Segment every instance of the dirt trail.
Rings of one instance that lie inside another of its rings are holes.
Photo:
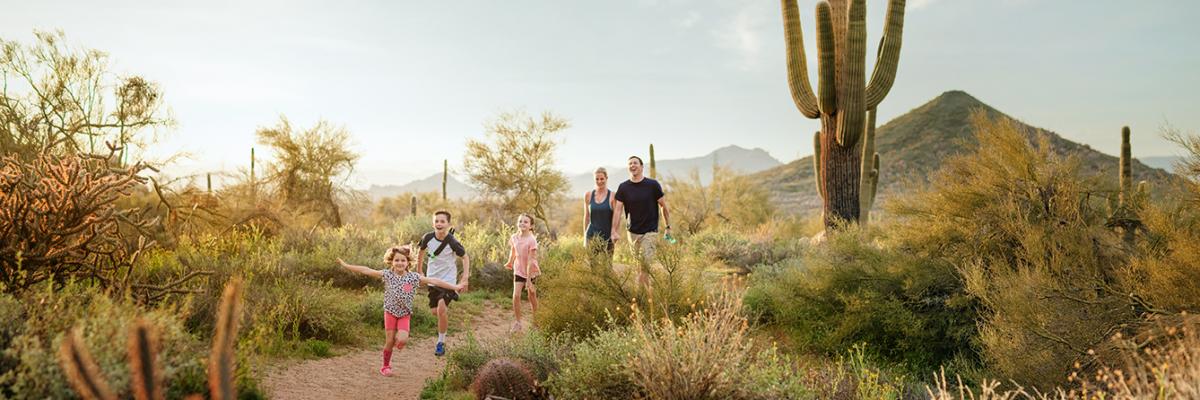
[[[439,376],[445,365],[446,359],[433,356],[436,340],[436,336],[411,340],[405,349],[394,353],[392,359],[393,376],[383,377],[379,372],[382,357],[380,349],[357,350],[345,355],[326,359],[307,361],[270,373],[264,381],[264,388],[270,399],[417,399],[427,379]],[[465,329],[448,337],[447,342],[449,349],[464,343],[468,331],[472,332],[479,341],[489,341],[508,334],[511,323],[511,312],[501,305],[489,301],[480,315],[475,316]],[[462,317],[451,313],[451,319]]]

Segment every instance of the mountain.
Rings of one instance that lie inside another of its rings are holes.
[[[416,193],[433,192],[440,193],[442,189],[442,173],[437,173],[426,178],[410,182],[403,185],[372,185],[367,191],[368,195],[371,199],[376,200],[386,197],[390,197],[407,193],[412,194]],[[477,191],[472,187],[458,180],[452,175],[450,175],[447,184],[447,193],[448,197],[458,199],[472,197],[476,195]]]
[[[749,174],[781,166],[782,162],[774,158],[764,150],[759,148],[747,149],[734,145],[730,145],[713,151],[703,156],[691,158],[663,160],[656,160],[657,173],[659,177],[685,177],[693,170],[698,171],[702,182],[710,182],[712,175],[712,168],[715,163],[741,173]],[[570,193],[583,193],[594,188],[594,171],[589,171],[578,175],[568,176],[570,183]],[[606,165],[610,179],[609,187],[615,189],[616,185],[628,178],[627,165]],[[643,159],[649,164],[649,158],[643,155]]]
[[[991,118],[1011,118],[962,91],[949,91],[877,128],[876,135],[876,148],[881,160],[881,173],[878,205],[884,203],[888,197],[910,186],[906,182],[922,182],[948,158],[965,152],[974,142],[974,127],[969,121],[974,110],[982,110]],[[760,172],[751,176],[769,190],[776,205],[789,212],[801,213],[821,209],[821,200],[817,195],[813,178],[812,157],[808,156],[781,166]],[[1017,122],[1035,135],[1047,134],[1056,153],[1076,155],[1081,160],[1083,173],[1110,175],[1115,182],[1119,158],[1094,150],[1087,145],[1069,141],[1050,131]],[[1135,159],[1132,168],[1135,181],[1148,180],[1154,183],[1165,182],[1172,175],[1161,169],[1153,168]],[[1120,127],[1115,127],[1110,134],[1119,135]]]
[[[1183,160],[1183,157],[1179,156],[1153,156],[1147,157],[1138,158],[1138,160],[1151,167],[1162,169],[1168,171],[1172,171],[1175,163]]]

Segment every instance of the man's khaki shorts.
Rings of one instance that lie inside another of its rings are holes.
[[[655,250],[659,236],[658,232],[648,232],[644,234],[636,234],[629,232],[629,240],[633,251],[640,261],[640,267],[645,270],[648,270],[654,258]]]

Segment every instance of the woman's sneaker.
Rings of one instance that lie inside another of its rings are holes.
[[[380,370],[381,375],[386,376],[391,376],[392,374],[392,369],[388,366],[383,366]]]
[[[435,351],[434,355],[439,357],[444,355],[445,351],[445,346],[443,342],[438,342],[436,345]]]

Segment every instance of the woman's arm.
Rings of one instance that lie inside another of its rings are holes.
[[[585,229],[585,241],[587,240],[586,235],[586,230],[588,225],[590,221],[590,210],[591,192],[585,193],[584,212],[584,217],[583,226]]]
[[[354,265],[348,264],[338,257],[338,263],[344,268],[348,270],[366,275],[375,278],[382,278],[382,271],[377,270],[363,266]]]

